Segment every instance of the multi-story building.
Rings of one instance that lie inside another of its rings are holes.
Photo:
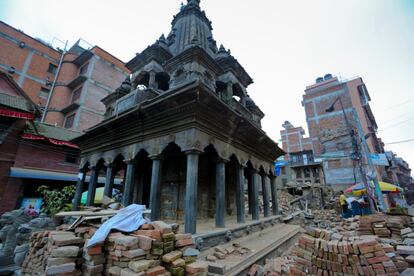
[[[284,164],[281,168],[281,173],[278,181],[280,181],[282,186],[290,182],[300,185],[302,184],[315,185],[324,184],[324,180],[322,166],[320,160],[315,159],[313,153],[312,142],[310,138],[304,137],[305,132],[302,127],[295,127],[288,121],[284,121],[286,122],[282,125],[284,129],[280,131],[283,149],[287,153],[284,157]]]
[[[44,122],[76,131],[83,131],[102,121],[105,107],[100,100],[105,97],[118,87],[127,76],[129,72],[124,63],[98,46],[92,46],[82,40],[80,40],[67,51],[56,49],[39,39],[34,38],[0,21],[0,69],[9,73],[37,105],[43,110],[49,102]]]
[[[307,86],[304,94],[302,103],[305,109],[310,138],[312,145],[314,156],[323,160],[323,167],[326,183],[331,185],[336,190],[341,190],[353,184],[361,182],[361,179],[356,159],[355,152],[363,153],[361,139],[365,139],[370,153],[384,152],[380,140],[376,137],[377,124],[369,103],[371,99],[362,78],[358,77],[348,80],[342,81],[328,73],[323,77],[318,78],[315,84]],[[374,169],[366,168],[367,172],[371,174],[375,171],[378,178],[380,178],[382,173],[382,168],[376,166]],[[356,139],[351,138],[351,133],[355,135]],[[356,145],[354,141],[359,141]]]
[[[390,166],[386,168],[386,175],[382,178],[386,181],[400,186],[404,189],[404,193],[407,201],[410,204],[414,203],[414,180],[411,174],[411,169],[406,161],[400,157],[399,157],[394,153],[389,151],[385,152],[390,163]]]

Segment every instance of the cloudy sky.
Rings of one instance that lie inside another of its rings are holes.
[[[229,49],[255,80],[248,90],[251,96],[266,114],[263,126],[268,135],[278,142],[283,121],[288,120],[295,125],[306,126],[305,116],[301,101],[305,87],[313,82],[316,77],[331,73],[345,79],[360,75],[366,84],[372,99],[371,104],[379,126],[378,136],[388,143],[414,139],[414,1],[408,0],[262,0],[258,1],[238,0],[201,0],[201,5],[213,23],[213,34],[218,43]],[[172,16],[178,12],[182,0],[75,0],[67,1],[45,0],[0,0],[0,19],[32,36],[37,37],[61,47],[67,39],[70,46],[80,37],[94,45],[98,45],[125,62],[154,42],[163,33],[168,34]],[[387,145],[386,149],[395,151],[414,166],[414,141]]]

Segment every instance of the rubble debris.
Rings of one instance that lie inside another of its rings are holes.
[[[301,275],[305,273],[309,275],[317,275],[339,273],[359,275],[378,275],[387,273],[387,275],[398,275],[398,272],[404,271],[408,266],[407,262],[397,252],[393,251],[386,245],[387,253],[375,236],[346,237],[342,236],[340,240],[332,239],[332,232],[330,231],[313,228],[309,228],[304,235],[299,238],[298,245],[294,248],[293,253],[295,257],[295,262],[290,271],[291,275]]]
[[[173,227],[163,222],[144,223],[138,230],[129,233],[112,230],[104,242],[88,248],[85,246],[100,225],[83,224],[78,226],[72,231],[57,230],[53,231],[42,231],[33,233],[30,239],[29,253],[24,260],[22,268],[22,275],[143,275],[205,275],[208,267],[207,263],[196,261],[199,253],[192,241],[191,234],[178,234],[172,230],[178,231],[177,227]],[[58,228],[67,229],[67,225]]]

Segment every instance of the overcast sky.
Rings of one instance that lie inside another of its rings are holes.
[[[284,121],[288,120],[296,126],[302,125],[307,130],[305,115],[301,102],[305,87],[314,82],[316,77],[329,73],[346,78],[361,76],[366,84],[372,99],[371,105],[379,127],[378,136],[388,143],[414,138],[414,1],[408,0],[263,0],[256,1],[240,0],[201,0],[201,5],[213,23],[213,35],[217,42],[229,49],[255,81],[248,89],[251,96],[267,116],[263,119],[263,129],[277,142],[280,138],[279,132]],[[0,19],[34,37],[39,37],[58,46],[64,46],[55,37],[72,45],[80,36],[91,44],[100,46],[125,62],[154,42],[163,33],[168,35],[172,18],[179,10],[181,0],[75,0],[67,1],[45,0],[0,0]],[[414,166],[414,141],[386,146],[388,150],[394,151]]]

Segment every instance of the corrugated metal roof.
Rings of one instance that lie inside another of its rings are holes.
[[[6,94],[0,92],[0,105],[2,105],[11,108],[32,113],[34,113],[34,109],[31,103],[22,97],[13,96]]]
[[[82,133],[73,131],[63,128],[43,123],[35,122],[32,123],[34,124],[28,124],[27,129],[26,127],[25,133],[31,134],[40,135],[50,138],[63,141],[69,141],[81,135],[82,135]]]

